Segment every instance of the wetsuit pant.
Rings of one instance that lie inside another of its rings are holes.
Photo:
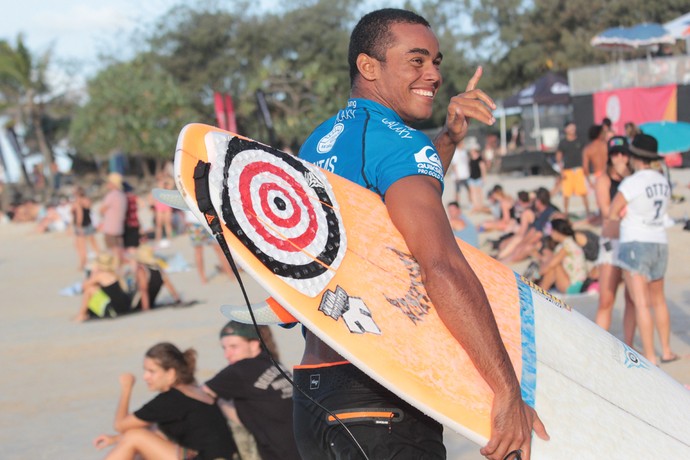
[[[304,460],[323,460],[360,459],[364,458],[353,437],[371,460],[395,459],[399,460],[446,459],[446,452],[443,443],[443,426],[422,413],[387,390],[349,363],[316,368],[297,366],[294,373],[294,380],[307,394],[338,417],[350,431],[352,436],[330,415],[296,390],[293,397],[294,431],[300,454]]]

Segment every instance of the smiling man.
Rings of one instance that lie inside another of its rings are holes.
[[[407,10],[382,9],[365,15],[352,32],[348,57],[351,81],[351,96],[345,108],[317,128],[302,146],[300,157],[376,192],[384,200],[391,218],[420,267],[423,283],[441,319],[465,350],[494,392],[491,440],[480,452],[490,459],[529,458],[532,426],[542,438],[547,435],[535,412],[523,402],[517,377],[501,340],[495,320],[482,286],[456,244],[442,201],[443,175],[451,160],[456,144],[465,137],[469,117],[489,125],[495,122],[490,110],[496,106],[487,95],[475,88],[481,76],[480,68],[469,82],[466,92],[452,98],[448,106],[445,126],[433,142],[425,135],[411,128],[408,124],[431,118],[434,99],[442,82],[440,70],[442,59],[438,41],[425,19]],[[302,368],[296,368],[295,379],[302,388],[310,388],[310,375],[319,367],[320,382],[309,390],[309,396],[345,420],[356,409],[358,416],[348,424],[352,437],[336,424],[328,422],[326,413],[303,395],[295,392],[295,435],[303,459],[360,458],[353,436],[370,458],[446,458],[442,437],[442,426],[382,387],[345,360],[311,333],[307,333]]]

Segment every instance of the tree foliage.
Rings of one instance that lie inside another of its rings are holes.
[[[102,71],[88,83],[89,100],[75,115],[70,131],[72,143],[81,155],[104,155],[116,150],[155,159],[169,159],[175,148],[177,136],[184,125],[198,117],[193,111],[188,96],[171,77],[167,72],[151,62],[145,53],[131,61],[112,65]]]

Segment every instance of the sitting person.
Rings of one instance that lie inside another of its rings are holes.
[[[480,231],[492,231],[496,230],[506,232],[513,230],[516,223],[514,208],[516,203],[514,198],[505,193],[501,185],[495,185],[489,193],[488,198],[491,205],[492,212],[494,219],[488,220],[482,223],[479,227]]]
[[[77,322],[84,321],[95,315],[89,310],[89,305],[95,295],[101,291],[105,295],[102,313],[106,313],[110,316],[115,316],[129,312],[131,309],[132,298],[123,286],[124,284],[116,272],[117,261],[114,255],[110,253],[102,253],[97,256],[94,267],[89,276],[82,285],[82,298],[80,308],[77,316],[73,319]]]
[[[174,286],[165,272],[161,269],[159,261],[155,257],[154,252],[152,247],[148,245],[142,245],[137,248],[135,257],[136,263],[136,278],[137,292],[135,295],[135,309],[147,310],[155,308],[155,300],[164,284],[172,296],[176,304],[180,304],[181,300]]]
[[[100,435],[93,442],[98,449],[116,445],[105,459],[130,459],[141,458],[153,460],[203,459],[228,460],[233,458],[237,451],[232,435],[220,410],[211,397],[204,392],[196,383],[194,376],[196,361],[196,352],[191,349],[182,352],[171,343],[160,343],[147,350],[144,360],[144,379],[150,390],[160,392],[157,396],[134,413],[129,412],[130,399],[135,380],[132,374],[125,373],[120,376],[121,395],[115,414],[114,427],[120,435]],[[152,430],[154,423],[163,436]]]
[[[220,338],[224,353],[229,365],[206,383],[203,388],[211,396],[233,401],[240,421],[255,438],[262,460],[295,459],[300,458],[294,438],[292,411],[292,385],[281,375],[260,343],[259,336],[254,326],[231,321],[221,329]]]
[[[447,206],[447,212],[454,236],[477,248],[479,247],[478,231],[471,221],[464,215],[462,213],[460,206],[458,202],[452,201]]]
[[[584,283],[587,277],[587,270],[585,257],[583,249],[575,240],[575,233],[570,223],[563,219],[554,219],[551,223],[550,239],[557,245],[550,255],[546,250],[540,266],[541,279],[536,283],[544,289],[548,290],[555,286],[558,291],[569,294],[581,292]]]
[[[532,208],[526,210],[522,213],[519,227],[513,236],[501,242],[497,258],[502,262],[507,264],[521,261],[539,251],[544,233],[544,229],[548,222],[560,212],[551,202],[550,194],[547,189],[541,187],[537,190]]]

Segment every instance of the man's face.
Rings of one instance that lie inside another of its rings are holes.
[[[399,23],[392,26],[391,31],[395,38],[395,42],[386,52],[386,62],[380,62],[381,69],[379,77],[376,82],[376,91],[379,101],[394,110],[406,123],[425,120],[431,117],[433,101],[442,80],[439,68],[441,63],[442,56],[439,50],[438,40],[430,29],[424,25]]]
[[[565,128],[565,134],[571,137],[576,135],[576,126],[574,123],[569,123]]]

